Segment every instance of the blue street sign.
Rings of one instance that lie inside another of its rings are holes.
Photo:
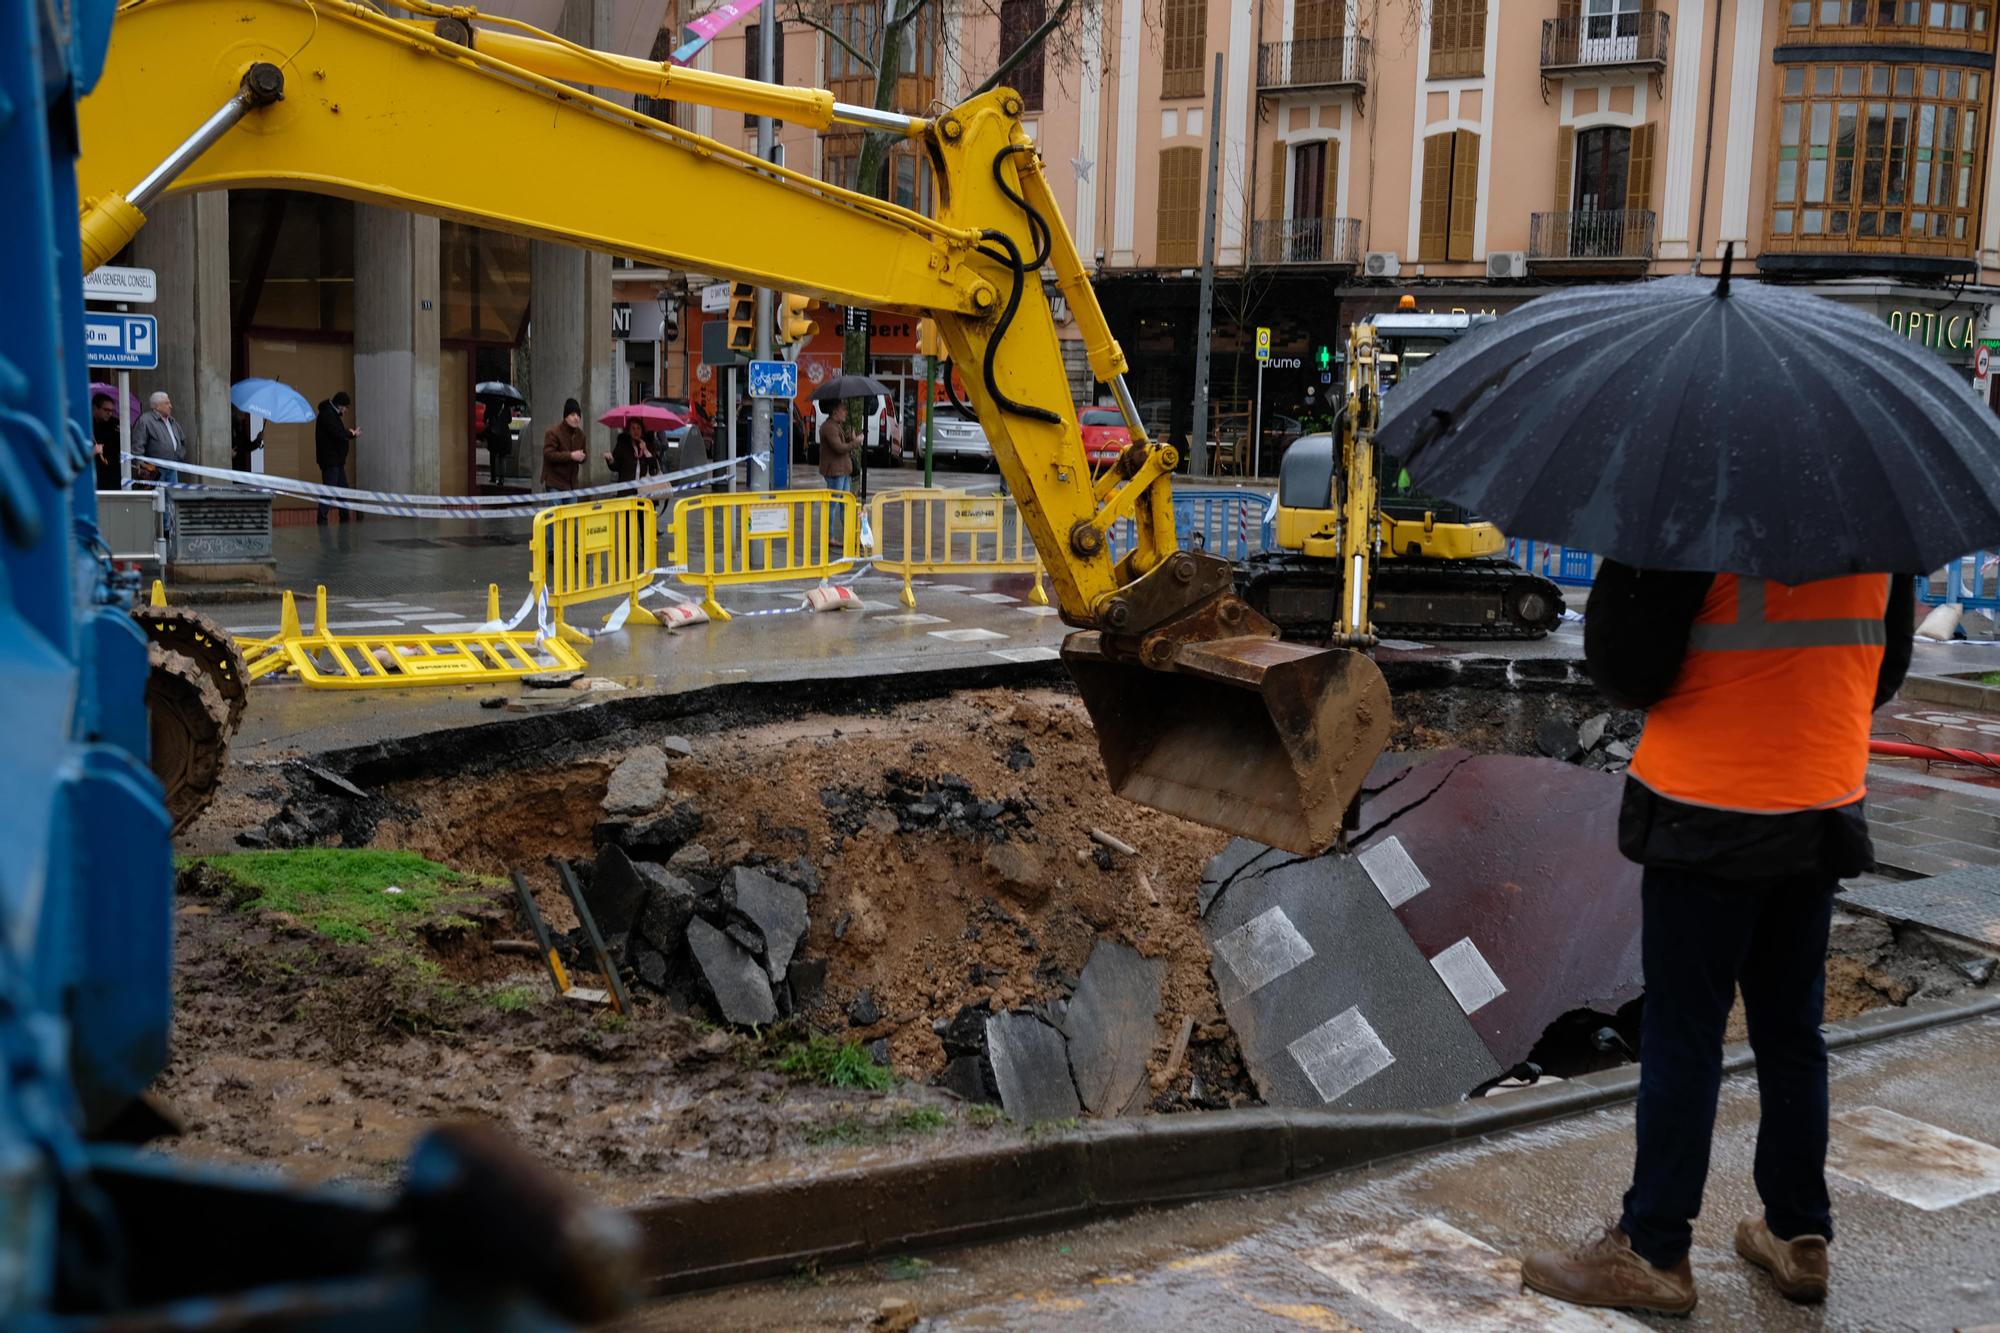
[[[152,370],[158,367],[157,322],[154,316],[117,313],[85,312],[86,362],[93,367],[124,370]]]
[[[771,463],[770,468],[771,484],[774,489],[785,489],[789,483],[789,466],[791,450],[792,412],[781,407],[773,412],[771,423]]]
[[[795,397],[798,391],[798,368],[796,363],[781,360],[761,361],[749,361],[748,381],[749,393],[752,398],[787,399]]]

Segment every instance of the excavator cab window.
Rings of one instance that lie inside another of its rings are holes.
[[[1462,523],[1474,520],[1465,508],[1427,495],[1415,489],[1398,459],[1383,455],[1380,478],[1380,507],[1385,514],[1396,518],[1421,519],[1427,512],[1443,523]],[[1385,398],[1395,384],[1410,375],[1422,373],[1429,361],[1456,341],[1456,334],[1448,336],[1425,335],[1381,336],[1380,374]]]
[[[1333,436],[1324,432],[1299,437],[1286,451],[1280,465],[1279,504],[1289,509],[1324,510],[1336,508],[1333,485],[1337,452]]]

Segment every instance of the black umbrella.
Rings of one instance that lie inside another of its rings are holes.
[[[890,390],[878,381],[868,376],[842,374],[815,389],[810,396],[813,402],[826,402],[875,396],[885,398],[891,396]]]
[[[487,381],[478,383],[475,387],[475,395],[479,397],[496,398],[523,404],[527,401],[523,394],[512,385],[501,381]]]
[[[1570,291],[1538,299],[1459,341],[1386,396],[1379,442],[1424,490],[1468,506],[1513,535],[1579,547],[1642,568],[1732,572],[1794,583],[1858,572],[1925,572],[2000,538],[2000,420],[1938,355],[1850,307],[1762,282],[1729,284],[1727,260],[1721,281],[1687,277]]]

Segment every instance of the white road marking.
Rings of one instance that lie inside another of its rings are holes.
[[[993,656],[1013,662],[1024,662],[1060,659],[1060,651],[1054,648],[1043,646],[991,651]]]
[[[994,604],[1011,604],[1020,600],[1012,595],[998,592],[972,593],[971,599]]]
[[[1302,1256],[1307,1265],[1391,1318],[1414,1329],[1451,1330],[1455,1333],[1607,1333],[1646,1329],[1648,1325],[1615,1312],[1567,1305],[1521,1289],[1519,1261],[1435,1218],[1424,1218],[1392,1231],[1361,1236],[1329,1244]]]
[[[392,608],[386,607],[381,609],[388,610],[399,617],[404,617],[422,614],[437,614],[432,607],[398,605]]]
[[[1933,1212],[2000,1191],[2000,1148],[1879,1107],[1866,1106],[1833,1115],[1827,1166],[1832,1173],[1920,1209]]]
[[[1054,606],[1038,605],[1021,605],[1013,608],[1017,611],[1036,616],[1057,616],[1061,614],[1060,609]]]
[[[1251,994],[1313,957],[1315,952],[1281,907],[1273,906],[1214,941],[1213,954],[1223,962],[1236,984],[1222,995],[1226,1003]]]
[[[1392,836],[1359,853],[1357,858],[1391,909],[1398,907],[1429,887],[1429,882],[1396,836]]]
[[[1332,1103],[1394,1063],[1395,1058],[1357,1007],[1352,1006],[1287,1044],[1287,1050],[1325,1102]]]
[[[1430,959],[1432,967],[1443,981],[1465,1014],[1470,1015],[1507,992],[1506,988],[1472,940],[1467,936]]]
[[[389,610],[399,608],[404,605],[399,601],[374,601],[344,601],[344,605],[358,609],[373,610]]]
[[[950,623],[947,618],[918,613],[904,613],[876,617],[882,623],[909,625],[936,624]]]
[[[923,583],[919,585],[925,587],[928,591],[956,593],[964,593],[972,591],[971,587],[964,585]]]
[[[953,642],[978,642],[1003,640],[1011,636],[995,631],[982,628],[961,628],[963,629],[929,631],[930,636]]]

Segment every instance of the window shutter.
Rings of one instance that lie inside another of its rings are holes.
[[[1286,218],[1286,180],[1289,145],[1281,140],[1272,144],[1269,218],[1275,222]]]
[[[1628,167],[1628,185],[1625,206],[1628,210],[1649,210],[1652,206],[1651,183],[1653,167],[1656,124],[1651,122],[1632,129]]]
[[[1419,260],[1436,261],[1446,258],[1451,198],[1451,169],[1454,135],[1448,132],[1428,136],[1424,141],[1419,236]]]
[[[1455,131],[1452,164],[1447,258],[1454,261],[1467,261],[1473,258],[1474,221],[1477,207],[1477,187],[1480,138],[1473,131]]]
[[[1338,195],[1340,155],[1340,140],[1327,139],[1324,148],[1324,187],[1321,217],[1332,220],[1339,215]]]
[[[1558,213],[1569,212],[1574,207],[1574,166],[1576,131],[1572,126],[1559,127],[1556,157],[1556,175],[1554,191],[1553,210]]]
[[[1187,267],[1197,262],[1200,204],[1201,150],[1193,147],[1177,147],[1162,150],[1160,160],[1155,263],[1164,267]]]
[[[1578,21],[1581,17],[1581,0],[1558,0],[1558,11],[1557,16],[1559,20]]]

